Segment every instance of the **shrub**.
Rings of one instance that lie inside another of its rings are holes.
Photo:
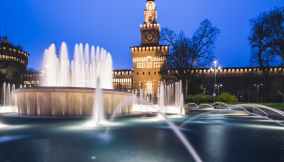
[[[226,92],[222,93],[221,95],[217,96],[216,101],[228,103],[234,103],[238,102],[238,100],[236,96]]]
[[[187,103],[191,102],[199,104],[202,103],[208,103],[213,101],[212,96],[202,94],[198,94],[196,95],[192,95],[188,97],[186,101]]]

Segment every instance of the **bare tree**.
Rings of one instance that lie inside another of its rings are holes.
[[[199,27],[196,31],[191,38],[186,37],[186,35],[182,32],[177,33],[171,30],[166,28],[162,30],[161,35],[161,39],[162,43],[169,44],[170,46],[170,53],[167,61],[168,65],[168,68],[173,69],[181,69],[197,67],[204,67],[210,64],[214,56],[213,54],[214,44],[218,34],[219,34],[219,29],[212,25],[211,21],[207,20],[202,21]]]
[[[178,33],[166,28],[162,29],[161,36],[161,42],[170,45],[170,52],[168,57],[166,66],[164,67],[162,72],[163,76],[167,77],[167,72],[169,69],[180,70],[180,72],[175,75],[175,79],[186,81],[186,88],[188,84],[187,82],[192,77],[189,75],[186,76],[183,72],[184,69],[190,69],[198,67],[204,67],[209,65],[212,61],[214,57],[213,52],[215,41],[220,31],[217,27],[213,26],[211,22],[207,20],[202,21],[199,27],[196,31],[191,38],[187,37],[183,32],[178,32]],[[185,90],[187,94],[189,90]]]
[[[280,62],[284,63],[284,8],[279,8],[271,11],[262,13],[256,18],[252,20],[251,34],[249,38],[252,50],[252,54],[251,61],[255,64],[262,68],[277,64],[277,60],[280,60]]]

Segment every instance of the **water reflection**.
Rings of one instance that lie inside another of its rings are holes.
[[[64,161],[73,162],[92,162],[96,161],[103,162],[146,162],[189,162],[193,161],[180,141],[176,138],[174,133],[169,129],[160,117],[136,118],[117,119],[114,123],[120,123],[121,125],[114,126],[109,134],[105,134],[105,128],[83,128],[84,121],[69,121],[55,122],[45,121],[44,124],[40,124],[36,121],[21,129],[16,129],[12,126],[7,124],[10,130],[6,131],[2,130],[0,137],[0,161],[23,162],[60,162]],[[195,148],[205,162],[249,162],[253,161],[262,162],[273,161],[277,162],[283,160],[284,146],[283,127],[264,122],[260,119],[254,118],[234,117],[210,115],[188,123],[181,129],[186,136],[192,143]],[[183,119],[176,117],[170,120],[180,123]]]

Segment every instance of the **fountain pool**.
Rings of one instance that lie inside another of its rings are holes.
[[[68,120],[28,119],[10,118],[1,116],[0,119],[1,123],[0,128],[0,161],[21,162],[62,162],[66,161],[71,162],[134,162],[194,162],[193,157],[189,155],[184,146],[162,119],[156,116],[150,117],[127,117],[117,118],[111,126],[111,131],[107,136],[105,133],[105,127],[84,127],[85,120],[79,119]],[[279,162],[283,161],[284,134],[284,128],[275,123],[266,121],[261,118],[255,118],[240,116],[206,116],[187,123],[181,130],[185,137],[190,140],[192,144],[204,162],[266,162],[268,161]],[[173,121],[176,125],[180,125],[182,121],[192,117],[168,116],[169,120]]]
[[[105,115],[110,115],[118,104],[126,98],[133,95],[131,93],[123,92],[119,92],[112,89],[112,61],[111,54],[104,49],[99,47],[89,46],[89,44],[76,44],[74,49],[73,60],[68,59],[70,58],[67,45],[63,42],[59,51],[56,50],[56,46],[53,44],[44,51],[44,56],[41,74],[41,87],[25,88],[20,88],[15,91],[15,98],[18,109],[18,114],[22,116],[68,117],[77,116],[88,116],[93,117],[96,122],[103,120]],[[131,110],[131,106],[128,106],[122,113],[129,113]]]
[[[18,89],[16,92],[16,96],[18,111],[19,115],[36,116],[51,116],[56,117],[88,116],[92,116],[94,110],[98,105],[94,107],[95,103],[101,101],[96,100],[97,96],[98,89],[90,88],[66,87],[38,87],[36,88],[30,88]],[[123,101],[126,98],[133,95],[130,93],[114,91],[114,90],[103,89],[101,94],[102,98],[101,99],[104,105],[105,109],[105,115],[109,114],[109,116],[122,100]],[[122,113],[127,114],[131,112],[131,105],[124,109]]]

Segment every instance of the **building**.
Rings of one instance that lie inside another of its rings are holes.
[[[226,67],[215,72],[207,68],[169,70],[166,75],[172,79],[177,74],[182,74],[184,77],[183,83],[185,96],[201,93],[211,95],[215,93],[217,95],[223,92],[229,92],[237,96],[241,102],[277,102],[284,101],[284,67],[259,68],[257,67]],[[144,96],[156,98],[159,85],[162,78],[161,67],[165,65],[169,50],[169,46],[160,44],[160,26],[158,22],[156,5],[154,0],[147,0],[144,12],[144,22],[140,25],[141,43],[138,45],[130,47],[130,52],[132,59],[133,66],[132,69],[121,69],[113,70],[113,86],[116,90],[133,92],[138,93],[142,92]],[[25,70],[27,63],[28,54],[27,53],[12,46],[3,39],[1,45],[0,52],[1,53],[0,59],[5,58],[3,65],[11,65],[10,63],[14,62],[13,65],[5,69],[13,69],[15,65],[22,67],[15,69]],[[35,86],[39,85],[39,80],[40,76],[38,72],[28,71],[23,76],[23,82],[26,86]],[[2,70],[7,72],[3,74],[8,81],[12,74],[8,74],[7,71],[11,72],[14,70]],[[10,51],[10,54],[2,55],[6,50]],[[7,59],[11,59],[12,60],[7,62]],[[22,76],[22,75],[17,75],[13,72],[17,76]],[[4,50],[2,43],[5,47]]]
[[[133,79],[133,71],[129,69],[122,69],[120,70],[113,70],[113,86],[116,90],[125,91],[132,91]]]
[[[183,84],[185,88],[184,91],[185,96],[202,93],[212,95],[215,93],[219,94],[222,92],[229,92],[237,96],[240,101],[249,102],[275,102],[284,101],[284,67],[259,68],[257,67],[227,67],[219,70],[215,73],[208,68],[185,69],[179,70],[169,70],[166,78],[175,79],[175,73],[182,73],[185,77]],[[122,90],[130,90],[140,93],[140,88],[146,96],[157,96],[157,89],[162,78],[161,73],[161,68],[166,62],[169,51],[169,46],[160,44],[160,26],[157,20],[157,12],[155,2],[154,0],[147,0],[146,6],[144,12],[144,23],[140,25],[141,41],[141,45],[130,47],[133,65],[132,70],[114,70],[114,88]]]
[[[3,90],[13,88],[11,87],[19,86],[23,81],[23,74],[27,73],[26,72],[26,68],[27,68],[29,54],[20,47],[18,47],[9,42],[7,37],[0,37],[0,104],[4,104],[4,94]],[[5,83],[10,83],[8,84],[3,84]],[[2,88],[5,87],[4,89]]]
[[[197,94],[202,94],[213,95],[215,92],[217,96],[223,92],[228,92],[237,96],[240,102],[284,102],[284,67],[272,67],[268,68],[250,67],[227,67],[213,71],[209,68],[183,69],[185,70],[172,70],[168,71],[168,76],[173,76],[178,73],[182,73],[185,77],[184,83],[184,87],[188,87],[187,92],[185,88],[184,90],[185,96]]]
[[[132,89],[138,91],[143,88],[144,95],[149,97],[153,96],[157,96],[157,92],[161,78],[160,72],[162,67],[165,63],[167,58],[168,52],[168,46],[160,44],[160,26],[157,21],[157,13],[156,6],[154,0],[147,0],[146,6],[144,12],[144,23],[140,25],[141,39],[141,44],[138,46],[134,46],[130,48],[131,52],[133,67],[133,82]]]
[[[20,47],[18,47],[9,42],[7,37],[1,37],[0,40],[0,83],[7,82],[17,84],[21,83],[23,80],[23,76],[22,74],[26,72],[26,68],[27,68],[29,54]]]

